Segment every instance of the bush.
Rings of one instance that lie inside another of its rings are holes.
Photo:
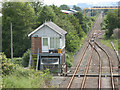
[[[18,58],[13,58],[13,62],[14,64],[18,64],[21,65],[22,63],[22,58],[20,57]]]
[[[22,58],[22,65],[25,67],[27,67],[29,63],[30,56],[30,52],[31,52],[29,48],[24,54]]]
[[[2,62],[2,63],[7,62],[7,59],[5,54],[3,53],[1,54]]]
[[[118,28],[117,28],[113,30],[113,33],[115,38],[119,38],[120,40],[120,29]]]
[[[6,58],[6,56],[3,52],[2,54],[2,73],[5,75],[7,75],[11,73],[16,67],[16,64],[15,66],[12,62],[11,64],[11,60]]]
[[[67,59],[66,64],[69,68],[70,67],[72,66],[72,62],[71,62],[68,60]]]
[[[79,46],[79,37],[77,35],[73,35],[71,32],[67,34],[66,37],[66,49],[70,52],[74,52],[72,53],[76,52]]]
[[[72,53],[68,52],[67,52],[65,57],[67,66],[70,67],[72,66],[73,58],[73,57]]]
[[[36,72],[35,70],[31,69],[26,69],[20,66],[18,66],[10,75],[4,76],[3,77],[3,88],[42,88],[51,87],[51,84],[50,83],[52,79],[52,75],[51,77],[49,70],[45,70],[45,72],[38,71]]]

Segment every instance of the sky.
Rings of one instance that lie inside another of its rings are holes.
[[[44,3],[48,5],[52,5],[53,4],[59,6],[63,4],[70,5],[77,5],[79,3],[85,3],[89,5],[89,4],[92,5],[90,4],[95,5],[108,5],[109,3],[113,3],[114,4],[116,2],[120,1],[120,0],[44,0]]]

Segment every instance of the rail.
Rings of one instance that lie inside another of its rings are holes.
[[[111,85],[113,90],[114,90],[115,86],[114,85],[113,73],[111,72],[113,72],[112,68],[112,64],[110,58],[110,57],[106,51],[97,43],[95,42],[96,45],[102,50],[103,50],[103,51],[106,55],[108,59],[109,63],[110,70],[111,76]]]
[[[94,35],[96,28],[95,26],[94,26],[92,31],[88,34],[88,38],[87,42],[88,42],[85,48],[84,49],[83,54],[82,52],[82,57],[81,57],[79,62],[76,67],[71,79],[70,80],[69,85],[68,83],[67,90],[69,90],[70,89],[76,74],[77,73],[82,61],[83,61],[83,59],[89,46],[90,45],[92,49],[90,55],[88,59],[87,66],[85,69],[84,74],[84,76],[82,80],[81,87],[80,85],[81,90],[85,88],[85,84],[87,79],[87,75],[89,70],[89,66],[90,66],[92,60],[93,52],[94,50],[96,52],[98,56],[99,66],[99,70],[98,85],[98,89],[100,90],[101,88],[101,84],[102,78],[101,80],[102,76],[102,63],[101,59],[100,54],[95,47],[95,46],[99,46],[97,47],[100,48],[106,55],[108,59],[109,63],[110,70],[111,84],[113,90],[114,90],[115,86],[114,87],[115,84],[114,83],[113,76],[112,63],[110,59],[110,57],[106,51],[95,41],[98,36],[98,34],[94,36]],[[93,38],[94,39],[92,43],[94,44],[91,44],[90,42]],[[96,21],[95,24],[98,24]],[[99,20],[98,18],[97,20]]]
[[[71,79],[69,84],[68,85],[67,90],[69,90],[71,86],[76,73],[77,73],[79,67],[84,57],[86,52],[89,45],[89,43],[88,43],[86,48],[85,48],[83,53],[82,56],[82,57],[79,62],[77,66]]]

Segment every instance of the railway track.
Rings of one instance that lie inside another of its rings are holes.
[[[111,80],[111,86],[112,90],[116,89],[115,88],[115,85],[113,75],[112,63],[110,59],[110,57],[106,51],[96,42],[96,38],[98,37],[98,32],[96,32],[96,30],[100,30],[101,29],[99,19],[100,21],[101,16],[102,15],[100,15],[97,20],[93,29],[90,35],[89,36],[87,41],[88,41],[86,46],[83,51],[82,56],[80,60],[75,69],[73,74],[67,87],[67,90],[68,90],[73,87],[71,87],[73,83],[73,82],[76,77],[75,76],[77,72],[78,74],[80,67],[80,66],[82,62],[84,59],[86,53],[88,49],[89,49],[90,49],[89,51],[90,51],[89,56],[89,57],[86,63],[87,63],[86,67],[84,71],[84,78],[83,76],[82,81],[79,85],[79,87],[81,90],[87,87],[85,87],[85,86],[87,79],[87,75],[89,71],[92,60],[93,54],[93,52],[97,53],[98,57],[99,65],[98,82],[98,87],[96,87],[100,90],[102,87],[103,89],[102,84],[102,77],[103,79],[102,74],[102,66],[103,62],[102,64],[102,59],[100,54],[98,50],[96,49],[98,48],[106,55],[109,65],[109,72]],[[90,48],[88,47],[91,47],[91,49]]]
[[[114,90],[115,86],[114,82],[113,75],[112,63],[110,59],[110,57],[106,51],[96,42],[95,41],[96,46],[98,46],[106,55],[108,59],[110,72],[111,78],[111,85],[113,90]],[[102,68],[102,64],[101,67],[99,68]],[[100,77],[100,79],[101,79],[101,78]]]

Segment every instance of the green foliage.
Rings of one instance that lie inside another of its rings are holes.
[[[72,67],[72,62],[69,60],[67,60],[66,63],[67,67]]]
[[[116,28],[120,28],[120,16],[119,18],[120,13],[120,9],[116,10],[113,10],[115,11],[111,10],[107,13],[106,22],[105,21],[106,25],[106,29],[108,29],[105,34],[107,38],[110,38],[112,36],[114,28],[115,29]]]
[[[78,38],[82,38],[85,34],[82,28],[81,29],[81,25],[79,23],[79,19],[75,18],[73,15],[69,15],[68,17],[70,21],[74,27],[78,36],[80,37]]]
[[[26,69],[22,67],[19,66],[15,69],[17,70],[15,70],[10,74],[6,76],[3,76],[3,88],[46,88],[44,87],[48,88],[46,87],[51,87],[51,84],[50,83],[52,79],[52,77],[49,72],[49,70],[45,70],[47,71],[45,72],[44,73],[39,71],[37,72],[33,70]],[[47,80],[49,81],[46,81]]]
[[[42,2],[31,2],[31,5],[35,12],[35,15],[38,16],[39,16],[39,14],[42,9],[41,6],[42,8],[43,4]]]
[[[78,42],[79,38],[78,36],[73,34],[70,32],[66,35],[67,40],[66,41],[67,48],[66,46],[66,48],[67,50],[74,53],[74,51],[75,53],[78,48],[79,46],[79,40]]]
[[[60,9],[65,10],[71,9],[70,8],[70,7],[64,4],[65,5],[61,5],[60,8]]]
[[[107,28],[107,23],[106,25],[107,21],[106,16],[104,16],[104,19],[102,23],[101,24],[102,30],[106,30]]]
[[[119,47],[119,44],[117,43],[119,43],[117,39],[113,37],[113,36],[108,39],[107,39],[105,35],[101,40],[102,43],[111,48],[113,48],[111,44],[111,42],[113,42],[117,51],[118,51]]]
[[[16,67],[17,66],[12,63],[11,64],[11,60],[6,58],[6,56],[3,52],[2,54],[2,65],[1,63],[2,67],[2,73],[3,75],[7,75],[13,71]]]
[[[55,17],[55,14],[52,8],[48,6],[44,6],[42,9],[40,14],[38,18],[38,21],[40,21],[42,25],[45,21],[51,21],[49,20],[54,21]]]
[[[44,88],[51,87],[51,83],[50,83],[52,79],[52,75],[51,77],[50,72],[48,69],[43,72],[39,71],[36,72],[36,71],[32,69],[28,69],[20,66],[16,64],[16,65],[12,63],[11,64],[11,60],[6,58],[6,56],[3,52],[1,55],[2,55],[2,77],[3,81],[2,86],[4,88]]]
[[[23,55],[22,58],[22,64],[24,67],[28,67],[30,56],[30,52],[31,52],[29,48]]]
[[[21,65],[22,61],[22,58],[20,57],[18,58],[13,58],[13,63],[16,64]]]
[[[65,58],[67,66],[70,67],[72,66],[73,58],[73,53],[71,53],[67,51],[66,54]]]
[[[78,12],[73,15],[78,19],[79,19],[79,25],[80,23],[82,30],[83,28],[84,33],[87,33],[92,25],[94,21],[92,21],[93,19],[94,18],[90,19],[92,18],[88,18],[84,16],[83,16],[82,12]]]
[[[11,63],[6,63],[6,61],[3,65],[2,63],[2,73],[5,75],[7,75],[12,72],[12,70],[16,68],[16,66],[15,65]]]
[[[72,9],[76,10],[77,11],[81,11],[83,10],[79,7],[75,5],[74,4]]]
[[[8,56],[6,57],[10,57],[10,22],[12,22],[13,28],[13,45],[14,55],[15,57],[19,57],[22,56],[23,52],[28,48],[30,47],[30,41],[27,37],[28,33],[30,33],[32,30],[33,25],[34,27],[35,18],[35,14],[34,10],[27,1],[26,3],[24,2],[7,2],[3,3],[2,11],[3,9],[2,15],[3,13],[2,20],[2,36],[3,40],[2,41],[3,46],[2,48],[4,53]]]

